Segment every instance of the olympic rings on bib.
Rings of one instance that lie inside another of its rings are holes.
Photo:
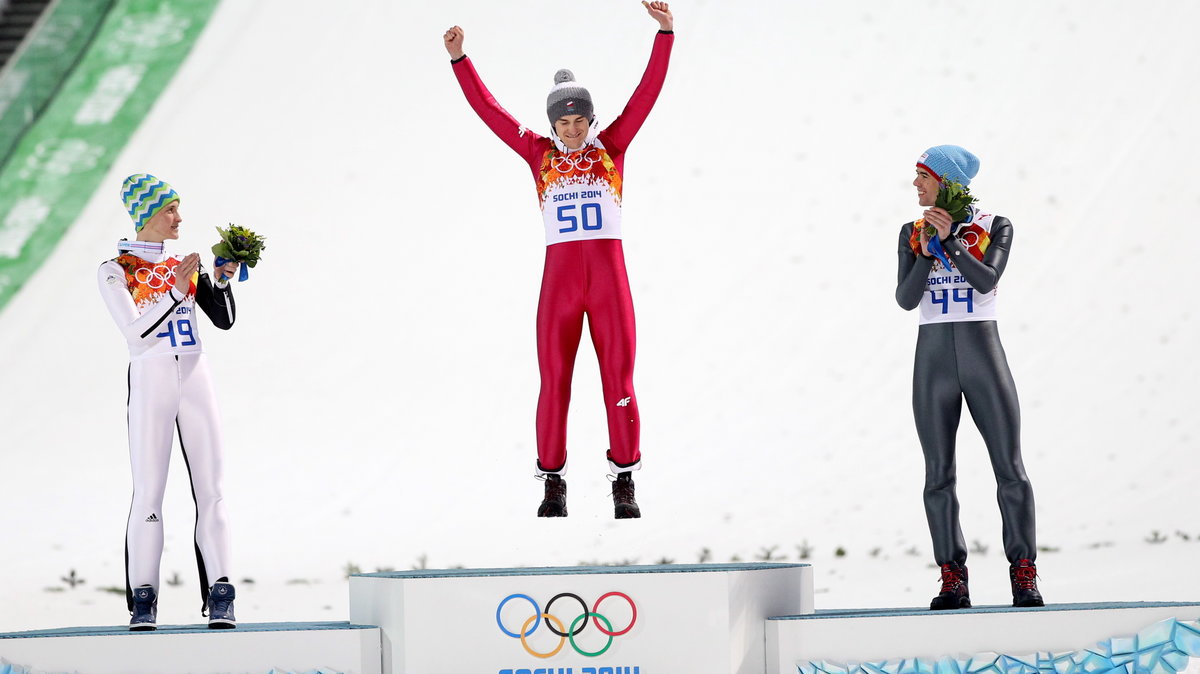
[[[137,281],[154,290],[162,288],[169,285],[173,285],[176,276],[174,268],[159,264],[152,268],[148,267],[140,267],[135,271],[134,276]]]
[[[574,170],[585,172],[590,171],[595,164],[601,161],[599,154],[595,147],[589,147],[587,150],[568,154],[559,154],[551,159],[551,165],[554,170],[560,173],[568,173]]]
[[[557,655],[568,641],[577,654],[587,657],[596,657],[608,651],[616,637],[626,634],[634,627],[637,619],[637,608],[635,602],[626,594],[614,591],[601,595],[589,610],[585,601],[578,595],[567,592],[557,594],[548,601],[544,611],[531,596],[523,594],[510,594],[499,602],[496,611],[497,626],[508,637],[518,639],[526,652],[538,658],[548,658]],[[615,630],[610,620],[599,612],[600,604],[610,597],[623,598],[629,605],[632,614],[629,623],[620,630]],[[534,613],[525,619],[518,632],[511,631],[504,626],[501,613],[506,604],[515,599],[523,599],[531,605]],[[587,628],[590,621],[608,639],[606,644],[598,651],[586,651],[577,644],[575,638]],[[550,632],[559,637],[559,644],[550,651],[543,652],[535,651],[526,641],[544,622]],[[550,610],[557,600],[566,598],[573,599],[579,604],[580,609],[576,617],[569,622],[569,627]]]

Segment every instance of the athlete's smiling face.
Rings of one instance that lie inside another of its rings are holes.
[[[182,217],[179,213],[179,200],[174,200],[149,219],[138,234],[137,239],[143,241],[162,242],[168,239],[179,239],[179,226],[182,221]]]
[[[586,117],[579,115],[566,115],[556,120],[554,124],[555,132],[569,150],[578,150],[583,146],[587,138],[590,124]]]
[[[912,184],[916,187],[917,191],[919,206],[928,207],[934,206],[940,186],[939,181],[933,175],[923,168],[918,167],[916,171],[916,176]]]

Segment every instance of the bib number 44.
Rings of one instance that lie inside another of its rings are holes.
[[[954,288],[952,292],[948,289],[930,290],[932,303],[936,306],[941,306],[941,314],[945,314],[949,313],[950,303],[966,303],[966,308],[965,313],[973,313],[973,288]]]
[[[585,203],[578,206],[574,204],[559,206],[557,210],[557,218],[559,222],[570,224],[559,229],[559,233],[569,233],[577,231],[581,228],[585,231],[593,231],[602,229],[603,222],[600,204],[596,203]]]

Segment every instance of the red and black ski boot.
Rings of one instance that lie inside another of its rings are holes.
[[[1044,607],[1044,600],[1037,587],[1036,581],[1037,573],[1036,566],[1032,560],[1022,559],[1010,566],[1010,580],[1012,591],[1014,607]]]
[[[942,584],[940,593],[931,601],[930,610],[950,610],[968,608],[972,606],[969,595],[968,582],[968,572],[966,567],[955,562],[941,565],[941,578]]]

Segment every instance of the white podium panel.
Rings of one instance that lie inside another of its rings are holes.
[[[1194,657],[1200,654],[1200,603],[1140,602],[1136,603],[1065,604],[1036,608],[984,607],[953,611],[909,609],[829,610],[806,615],[774,617],[767,622],[767,674],[867,672],[883,674],[905,671],[964,671],[985,673],[1014,671],[1101,672],[1121,667],[1121,671],[1166,674],[1195,666]]]
[[[325,623],[280,623],[242,624],[231,630],[210,630],[206,625],[162,626],[151,632],[130,632],[127,627],[87,627],[0,634],[0,658],[22,670],[100,674],[198,674],[210,672],[229,672],[263,674],[273,671],[290,672],[309,672],[316,670],[346,674],[380,674],[380,632],[377,627],[354,625],[344,622]]]
[[[808,564],[734,564],[455,570],[438,570],[354,575],[350,579],[350,620],[379,626],[382,631],[384,672],[399,674],[450,672],[489,674],[761,674],[764,670],[765,619],[769,616],[813,611],[812,574]]]

